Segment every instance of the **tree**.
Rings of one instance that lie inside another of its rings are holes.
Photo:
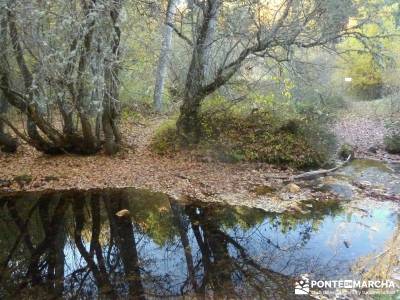
[[[367,43],[353,38],[349,38],[340,43],[337,48],[343,55],[341,56],[342,60],[339,60],[337,78],[341,83],[344,77],[351,77],[352,81],[347,85],[352,94],[362,99],[376,99],[384,96],[385,89],[398,86],[396,70],[399,61],[398,56],[399,47],[398,46],[399,42],[396,16],[398,3],[390,1],[383,1],[379,0],[374,2],[371,6],[362,7],[364,11],[374,11],[377,22],[373,24],[366,24],[360,28],[360,32],[367,36],[377,36],[386,38],[370,39]]]
[[[95,0],[38,2],[22,1],[0,1],[2,17],[6,17],[11,45],[6,53],[9,64],[0,64],[0,87],[7,102],[26,116],[27,135],[7,119],[2,116],[2,120],[20,137],[40,151],[51,154],[66,152],[85,154],[91,154],[100,150],[104,143],[106,152],[115,153],[121,140],[117,124],[118,116],[118,66],[120,54],[119,42],[121,34],[118,23],[121,4],[119,0]]]
[[[191,46],[191,60],[188,69],[183,94],[183,102],[177,124],[178,133],[184,142],[190,144],[198,142],[201,134],[199,113],[203,100],[224,85],[252,58],[269,59],[281,63],[290,61],[296,49],[303,48],[328,47],[336,43],[341,37],[350,36],[362,37],[358,29],[364,21],[361,21],[353,26],[348,25],[349,17],[357,12],[352,1],[346,0],[337,1],[329,0],[284,0],[272,3],[265,1],[236,1],[208,0],[206,1],[193,1],[199,12],[196,20],[192,24],[194,28],[193,39],[189,38],[183,30],[171,24],[177,34]],[[209,64],[210,52],[212,52],[214,71],[209,78],[205,78],[206,68]],[[189,21],[182,18],[182,24]]]
[[[0,149],[5,152],[16,152],[18,144],[16,139],[13,139],[10,135],[5,132],[5,125],[2,119],[2,115],[6,114],[8,110],[8,103],[4,98],[0,90]],[[0,65],[6,66],[7,64],[5,57],[8,39],[7,38],[7,21],[5,15],[0,15]]]
[[[162,103],[165,79],[167,74],[167,66],[169,61],[169,57],[171,49],[173,28],[167,24],[172,24],[176,8],[175,0],[169,0],[167,6],[166,16],[165,21],[164,31],[162,39],[162,45],[160,53],[159,58],[156,74],[156,80],[154,92],[154,104],[156,111],[161,112],[163,104]]]

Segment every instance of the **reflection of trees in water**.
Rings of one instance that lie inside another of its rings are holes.
[[[120,293],[135,299],[144,298],[144,291],[141,279],[133,227],[129,216],[117,217],[116,212],[123,208],[130,208],[126,198],[120,197],[109,200],[106,194],[104,198],[98,195],[74,195],[74,198],[54,196],[44,196],[38,199],[26,215],[22,217],[23,203],[12,199],[4,201],[3,212],[15,226],[16,238],[9,255],[3,262],[2,267],[2,285],[7,288],[1,292],[11,297],[14,293],[21,294],[21,289],[28,288],[30,293],[34,290],[40,295],[46,295],[50,297],[60,297],[64,293],[70,297],[81,295],[90,296],[97,288],[99,293],[113,298]],[[106,247],[102,247],[99,239],[104,216],[101,216],[101,207],[103,201],[109,227],[109,236]],[[70,261],[65,259],[65,246],[67,232],[73,238],[70,255],[76,260],[69,266]],[[86,226],[90,226],[90,242],[82,238],[82,233]],[[65,214],[71,209],[68,218],[69,223],[65,225]],[[124,280],[120,280],[121,273],[123,273]]]
[[[221,229],[221,219],[213,218],[215,212],[212,207],[204,207],[188,206],[186,209],[196,241],[201,253],[201,259],[199,262],[203,267],[202,277],[198,286],[196,293],[204,296],[213,291],[218,295],[224,295],[230,297],[243,297],[248,291],[262,297],[268,296],[270,298],[274,296],[278,299],[291,293],[288,289],[288,284],[289,278],[265,268],[249,256],[245,248],[237,241]],[[239,282],[246,285],[239,286]],[[235,251],[230,251],[231,247]],[[237,253],[234,256],[232,252]]]
[[[286,224],[281,230],[290,230],[289,225],[300,224],[305,220],[289,221],[283,216],[276,218],[257,210],[209,205],[196,205],[182,206],[159,194],[143,196],[135,190],[78,193],[43,194],[28,200],[25,196],[21,199],[1,198],[0,242],[1,273],[0,296],[13,297],[20,293],[39,298],[75,297],[82,298],[100,295],[111,298],[124,297],[141,300],[146,295],[158,296],[190,294],[203,298],[212,295],[225,295],[229,297],[250,297],[287,298],[292,291],[292,284],[289,278],[270,269],[271,260],[259,259],[249,250],[255,241],[251,237],[258,226],[268,218],[272,227]],[[170,246],[174,256],[181,258],[185,267],[182,276],[177,275],[178,270],[159,268],[161,258],[147,251],[149,243],[163,251]],[[259,236],[256,242],[259,248],[272,249],[278,247],[267,237]],[[311,229],[305,229],[294,244],[293,250],[306,244]],[[126,208],[130,213],[119,217],[116,213]],[[240,228],[241,237],[235,233]]]
[[[61,295],[63,290],[62,285],[64,273],[64,257],[63,252],[65,239],[64,226],[64,218],[66,206],[66,199],[61,199],[56,195],[44,197],[36,201],[29,211],[26,217],[22,216],[17,206],[17,202],[12,199],[6,199],[3,208],[2,215],[15,225],[16,231],[7,226],[1,232],[11,230],[15,235],[16,239],[9,239],[6,241],[14,244],[9,249],[9,253],[3,261],[1,267],[1,282],[11,282],[15,281],[19,284],[15,289],[15,293],[19,294],[20,290],[30,285],[35,287],[35,291],[45,293],[57,297]],[[16,270],[7,270],[8,266],[16,266]],[[24,263],[25,273],[18,269]],[[20,280],[25,277],[29,278],[29,281]],[[23,244],[23,251],[18,246],[19,244]],[[35,226],[31,226],[30,222],[35,223]],[[25,260],[26,255],[29,259]]]

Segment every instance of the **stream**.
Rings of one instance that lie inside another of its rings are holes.
[[[388,299],[399,299],[400,266],[399,262],[400,244],[400,205],[393,201],[385,201],[364,196],[354,183],[360,182],[382,192],[398,195],[400,191],[400,165],[379,163],[375,161],[357,160],[332,175],[312,182],[316,189],[333,191],[338,196],[334,199],[321,201],[310,199],[301,203],[302,212],[270,212],[259,209],[218,203],[188,202],[177,202],[162,193],[132,189],[107,189],[101,190],[22,193],[0,196],[0,299],[24,298],[33,299],[90,299],[95,298],[114,299],[205,298],[222,299],[307,299],[311,295],[295,295],[295,281],[304,276],[317,280],[392,280],[397,286],[382,290],[375,290],[376,294],[385,293]],[[331,298],[350,291],[335,289],[315,289],[314,298]],[[358,291],[346,299],[373,299],[372,289]]]

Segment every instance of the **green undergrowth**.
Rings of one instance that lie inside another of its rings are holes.
[[[306,117],[287,107],[282,106],[279,110],[271,109],[270,103],[249,101],[238,103],[234,105],[222,99],[218,98],[207,101],[201,110],[201,140],[199,144],[191,147],[193,151],[204,156],[210,156],[214,159],[226,162],[255,161],[288,166],[301,169],[311,168],[324,165],[330,157],[333,150],[334,138],[328,131],[325,125],[318,122],[314,119]],[[177,118],[172,118],[160,126],[153,139],[151,146],[155,152],[162,155],[177,153],[181,148],[175,124]]]
[[[400,121],[396,120],[390,120],[386,125],[386,127],[388,131],[384,138],[384,142],[386,151],[392,154],[400,154]]]

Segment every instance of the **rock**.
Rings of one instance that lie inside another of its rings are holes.
[[[213,162],[213,158],[209,156],[203,156],[199,158],[200,161],[206,163],[211,163]]]
[[[391,277],[392,279],[400,281],[400,266],[399,268],[395,268],[393,271],[393,273]]]
[[[11,180],[1,179],[0,180],[0,188],[10,187],[12,183],[12,181]]]
[[[44,181],[48,182],[53,181],[59,181],[59,178],[56,176],[48,175],[50,176],[45,176],[44,179]]]
[[[373,146],[369,148],[368,151],[369,152],[376,154],[378,150],[379,149],[375,146]]]
[[[360,181],[359,184],[360,185],[364,187],[364,188],[367,187],[371,187],[372,186],[371,182],[367,181]]]
[[[299,193],[301,189],[299,186],[293,183],[291,183],[286,186],[287,190],[291,193]]]
[[[326,176],[323,178],[323,182],[326,184],[335,183],[337,182],[337,178],[336,180],[333,176]]]
[[[33,185],[34,188],[38,188],[43,186],[45,184],[42,182],[35,182]]]
[[[115,215],[119,217],[129,217],[130,215],[130,214],[129,210],[125,209],[118,211]]]
[[[299,203],[295,203],[290,206],[290,210],[291,210],[295,212],[300,213],[304,215],[305,214],[306,214],[308,213],[301,208]]]
[[[348,200],[352,199],[353,195],[353,188],[351,185],[343,183],[329,183],[331,184],[326,184],[322,187],[322,191],[328,191],[333,193],[341,198]]]

